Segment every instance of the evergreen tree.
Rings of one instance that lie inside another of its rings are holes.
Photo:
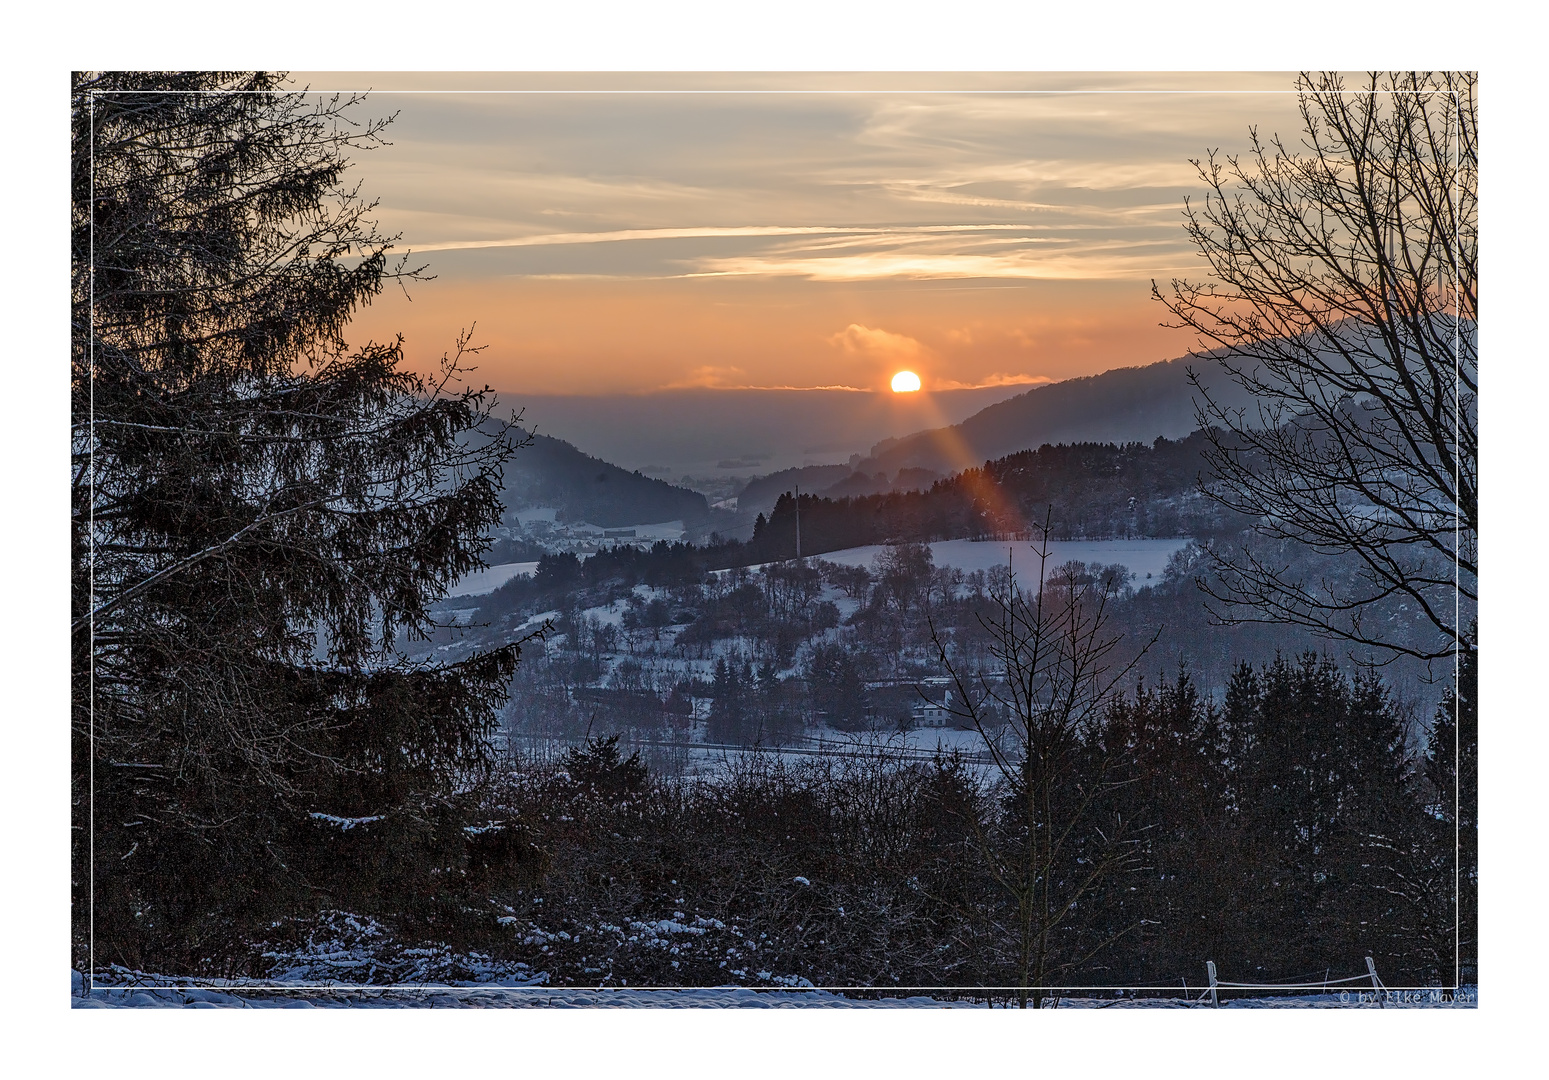
[[[1293,662],[1281,657],[1254,675],[1240,670],[1228,694],[1226,718],[1234,754],[1232,783],[1238,821],[1237,906],[1252,934],[1235,942],[1234,969],[1244,970],[1250,980],[1301,978],[1372,955],[1391,981],[1425,981],[1438,977],[1436,900],[1443,883],[1434,873],[1418,790],[1416,764],[1403,716],[1374,672],[1347,679],[1331,661],[1308,654]]]
[[[636,750],[627,758],[623,758],[618,747],[620,736],[616,734],[605,738],[592,738],[581,748],[572,748],[566,752],[565,767],[572,781],[585,793],[616,799],[641,792],[645,788],[649,771]]]
[[[861,668],[854,653],[844,646],[820,644],[813,649],[808,666],[808,676],[814,707],[825,716],[832,726],[842,731],[858,731],[866,727],[867,715],[866,689]]]
[[[1449,962],[1462,981],[1478,981],[1478,774],[1477,653],[1461,653],[1456,691],[1450,687],[1435,716],[1423,768],[1431,789],[1433,813],[1440,826],[1436,840],[1442,876],[1455,879],[1455,885],[1446,898],[1447,922],[1455,923],[1456,949]]]
[[[949,654],[941,635],[932,626],[932,644],[954,687],[957,717],[976,729],[990,758],[999,810],[992,828],[975,834],[979,852],[1005,906],[992,915],[1002,940],[1003,985],[1016,986],[1019,1006],[1041,1008],[1054,987],[1069,985],[1131,927],[1105,925],[1100,900],[1124,876],[1144,867],[1143,836],[1114,800],[1127,781],[1124,756],[1102,738],[1102,728],[1124,681],[1149,644],[1127,663],[1114,657],[1122,637],[1108,631],[1108,610],[1118,584],[1111,575],[1092,575],[1082,563],[1070,562],[1050,572],[1046,525],[1035,559],[1038,570],[1035,589],[1023,590],[1008,567],[1004,591],[994,590],[990,613],[980,619],[989,640],[990,669],[972,670]],[[1004,718],[1004,732],[991,728]]]
[[[181,970],[240,966],[253,928],[327,904],[380,903],[411,913],[441,901],[433,870],[455,869],[462,852],[457,793],[488,764],[488,734],[518,653],[507,645],[448,669],[410,665],[397,643],[431,629],[429,605],[474,567],[500,512],[497,489],[513,441],[490,421],[488,392],[461,387],[460,348],[429,380],[403,370],[400,342],[350,348],[343,335],[350,316],[391,281],[417,276],[390,253],[365,201],[343,181],[348,152],[380,144],[383,122],[354,123],[355,100],[284,93],[277,75],[116,73],[75,76],[72,95],[72,605],[75,937],[79,961]]]
[[[1203,958],[1222,956],[1220,910],[1230,909],[1233,890],[1230,831],[1232,808],[1226,738],[1218,706],[1201,696],[1188,671],[1181,668],[1174,682],[1162,678],[1154,689],[1141,683],[1132,697],[1115,700],[1103,726],[1102,740],[1126,781],[1108,794],[1109,811],[1143,831],[1147,872],[1118,878],[1104,895],[1105,923],[1111,933],[1128,932],[1107,973],[1108,981],[1136,984],[1170,981],[1180,971],[1195,969]]]
[[[730,662],[724,657],[719,657],[716,662],[712,693],[713,699],[707,723],[707,734],[710,741],[721,743],[740,743],[746,738],[748,723],[748,679],[745,678],[739,658],[733,657]]]

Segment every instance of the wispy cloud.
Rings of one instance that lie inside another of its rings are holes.
[[[818,281],[839,281],[896,278],[982,278],[1062,280],[1110,279],[1128,277],[1143,278],[1167,272],[1188,272],[1196,267],[1180,260],[1174,265],[1161,264],[1153,253],[1114,250],[1099,252],[1096,245],[1084,245],[1080,248],[1046,253],[1025,249],[1000,254],[932,253],[905,251],[876,251],[822,257],[776,257],[753,255],[698,260],[695,270],[684,276],[796,276]],[[1121,246],[1130,249],[1149,245],[1128,243]]]
[[[693,369],[682,379],[664,385],[663,389],[684,389],[725,388],[741,380],[745,380],[745,370],[734,366],[701,366]]]
[[[484,363],[513,386],[522,379],[589,393],[598,386],[815,389],[814,383],[871,386],[884,364],[917,368],[930,389],[1030,385],[1114,365],[1115,357],[1175,355],[1188,344],[1150,314],[1148,280],[1196,276],[1202,268],[1182,226],[1183,199],[1201,187],[1191,160],[1210,147],[1242,153],[1250,125],[1267,132],[1297,130],[1296,103],[1282,75],[1000,75],[924,75],[918,87],[889,76],[701,75],[693,85],[706,90],[730,84],[803,91],[777,95],[657,94],[420,95],[404,97],[391,148],[362,165],[387,227],[427,261],[440,280],[415,292],[412,309],[388,297],[361,316],[372,334],[407,329],[419,340],[438,340],[474,315],[499,344]],[[545,87],[598,89],[614,76],[529,77]],[[1210,93],[1023,93],[1087,88],[1107,91],[1206,90]],[[687,76],[617,76],[643,88]],[[464,76],[454,86],[473,88],[507,76]]]
[[[760,390],[874,392],[864,388],[841,384],[803,386],[799,385],[756,385],[748,383],[744,369],[734,366],[701,366],[690,371],[685,378],[665,384],[659,388],[665,390],[699,389],[712,390]]]
[[[1026,225],[985,223],[911,226],[752,226],[727,227],[707,226],[541,234],[501,239],[450,241],[406,245],[416,252],[567,245],[653,240],[839,235],[878,237],[882,238],[950,233],[1025,230]]]
[[[1023,385],[1035,385],[1055,382],[1052,378],[1042,375],[995,373],[975,382],[965,382],[954,380],[934,380],[931,388],[937,390],[971,390]]]
[[[690,248],[681,254],[652,253],[640,259],[601,258],[581,267],[546,259],[508,276],[561,279],[593,277],[654,279],[741,276],[800,277],[820,282],[877,279],[984,278],[1061,280],[1143,278],[1189,270],[1193,265],[1175,237],[1131,228],[1126,235],[1073,223],[1021,224],[994,222],[912,225],[816,226],[700,226],[538,234],[494,240],[469,240],[410,246],[417,252],[502,248],[566,248],[645,241],[747,241],[731,249]]]

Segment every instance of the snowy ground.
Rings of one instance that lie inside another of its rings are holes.
[[[910,760],[927,760],[937,751],[947,755],[955,750],[967,755],[969,765],[989,765],[984,740],[977,732],[932,728],[880,735],[841,732],[830,728],[807,728],[801,735],[777,747],[737,748],[691,743],[689,747],[689,757],[696,773],[713,772],[740,755],[756,753],[794,764],[803,758],[815,756],[886,756],[892,754]]]
[[[625,528],[634,530],[636,534],[635,539],[652,541],[665,540],[671,542],[680,541],[685,534],[684,522],[680,519],[667,522],[629,526]]]
[[[706,1009],[791,1008],[988,1008],[985,1001],[951,1001],[921,993],[903,997],[863,999],[816,987],[803,978],[766,972],[734,972],[740,983],[700,988],[629,987],[626,982],[594,987],[552,986],[550,973],[523,962],[497,959],[485,953],[457,951],[438,943],[401,943],[374,918],[340,911],[322,914],[301,943],[292,942],[265,951],[266,978],[237,980],[197,980],[111,967],[87,982],[80,971],[71,972],[71,1001],[74,1008],[694,1008]],[[1389,991],[1381,1001],[1355,984],[1349,991],[1222,1001],[1221,1008],[1476,1008],[1478,987],[1465,987],[1455,995],[1445,990]],[[725,927],[719,920],[675,914],[673,920],[631,921],[625,926],[600,926],[594,929],[641,939],[680,940],[704,933],[707,926]],[[1175,998],[1067,997],[1058,1000],[1059,1008],[1210,1008],[1201,991],[1197,987]],[[544,933],[533,924],[527,943],[569,935]]]
[[[471,596],[489,594],[514,577],[532,575],[538,566],[537,561],[528,561],[493,565],[461,578],[449,591],[448,596]]]
[[[977,731],[930,727],[914,729],[906,733],[892,732],[874,734],[864,733],[848,733],[825,727],[813,727],[804,733],[810,739],[820,741],[824,746],[842,750],[852,748],[857,751],[873,749],[889,750],[894,749],[928,753],[938,750],[949,753],[954,750],[970,753],[986,750],[984,739]]]
[[[77,1008],[595,1008],[811,1009],[988,1008],[984,1002],[946,1001],[926,996],[861,1000],[824,990],[760,991],[738,987],[690,989],[587,989],[535,986],[439,986],[383,988],[202,985],[199,989],[166,977],[135,975],[135,984],[85,990],[80,972],[72,972],[72,1007]],[[1465,987],[1458,991],[1389,991],[1380,1003],[1370,991],[1224,1001],[1221,1009],[1477,1008],[1477,987]],[[1210,1008],[1207,1001],[1181,999],[1072,997],[1058,999],[1057,1008]]]
[[[1170,556],[1190,542],[1186,539],[1142,539],[1136,540],[1051,542],[1051,568],[1072,560],[1108,565],[1118,563],[1131,569],[1135,588],[1160,579]],[[954,567],[969,572],[1006,566],[1008,553],[1014,555],[1013,564],[1020,572],[1037,572],[1032,545],[1022,542],[951,540],[931,544],[935,565]],[[489,594],[514,577],[534,574],[538,563],[529,561],[493,565],[462,578],[449,592],[448,596],[472,596]],[[869,545],[822,554],[819,558],[840,565],[870,567],[884,545]],[[681,535],[681,522],[671,522],[664,525],[636,526],[638,539],[678,539]]]

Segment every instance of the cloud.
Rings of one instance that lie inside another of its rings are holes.
[[[406,245],[416,252],[538,246],[559,246],[644,240],[839,235],[886,238],[951,233],[1025,230],[1027,225],[984,223],[913,226],[872,227],[848,226],[739,226],[733,227],[701,226],[541,234],[501,239],[448,241]]]
[[[1169,274],[1181,275],[1197,268],[1174,257],[1171,245],[1163,242],[1069,245],[1050,251],[1035,250],[1031,245],[1051,243],[1047,240],[1026,239],[1027,248],[1002,254],[929,253],[899,250],[801,257],[781,256],[751,256],[700,259],[697,271],[686,277],[743,276],[802,277],[817,281],[845,281],[894,278],[911,279],[943,279],[962,278],[1056,280],[1113,279],[1143,279]]]
[[[741,390],[827,391],[872,392],[864,388],[840,384],[809,386],[783,385],[756,385],[748,383],[745,378],[745,369],[733,366],[701,366],[690,371],[686,378],[663,385],[660,390],[696,389]]]
[[[842,350],[848,355],[890,364],[916,364],[930,359],[934,355],[930,349],[914,338],[880,329],[852,323],[844,330],[829,337],[826,341]]]
[[[938,390],[967,390],[1009,386],[1046,384],[1056,381],[1049,376],[1005,373],[994,373],[972,383],[953,380],[939,381],[934,382],[932,388]]]
[[[560,279],[593,277],[612,278],[795,277],[816,281],[899,279],[1002,279],[1017,280],[1142,279],[1181,274],[1194,268],[1175,223],[1152,220],[1164,208],[1171,215],[1176,208],[1149,205],[1106,212],[1107,222],[1042,220],[1018,224],[1002,222],[903,225],[822,225],[691,226],[541,233],[496,239],[465,239],[406,244],[417,253],[505,249],[530,252],[511,276]],[[672,248],[635,247],[636,241],[680,241]],[[565,251],[577,252],[575,259],[554,262]]]
[[[685,379],[667,384],[664,389],[718,388],[727,388],[735,384],[745,373],[743,368],[730,366],[701,366],[691,370]]]

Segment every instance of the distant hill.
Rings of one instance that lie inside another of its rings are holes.
[[[799,468],[787,468],[753,480],[738,494],[738,510],[743,513],[772,508],[781,495],[798,487],[804,488],[809,494],[819,492],[850,476],[853,471],[848,465],[819,465]]]
[[[847,464],[786,469],[751,481],[738,495],[738,513],[744,517],[771,510],[781,495],[794,492],[798,487],[803,493],[830,498],[843,498],[885,493],[929,489],[934,481],[944,478],[941,473],[921,468],[904,468],[890,481],[885,473],[870,474],[856,471]]]
[[[1204,456],[1208,433],[1198,430],[1179,441],[1160,437],[1148,444],[1132,441],[1121,446],[1089,442],[1043,446],[1003,457],[921,489],[846,495],[801,494],[800,521],[803,555],[902,540],[999,539],[1026,538],[1046,523],[1054,540],[1197,536],[1204,537],[1239,531],[1246,523],[1198,492],[1198,484],[1214,480]],[[750,563],[791,557],[795,550],[797,502],[786,493],[737,554]]]
[[[510,509],[544,506],[556,508],[562,520],[585,521],[603,528],[681,520],[690,526],[709,517],[708,503],[702,494],[632,472],[582,452],[569,443],[549,436],[535,435],[531,444],[518,451],[506,467],[504,499]]]
[[[894,474],[902,468],[923,468],[946,474],[1046,444],[1089,442],[1112,443],[1151,442],[1160,436],[1177,440],[1196,429],[1192,389],[1187,380],[1188,366],[1202,367],[1197,359],[1181,358],[1141,367],[1114,369],[1101,374],[1044,385],[985,408],[957,424],[880,442],[872,447],[871,456],[855,465],[860,472]],[[1227,405],[1246,405],[1249,399],[1235,384],[1224,381],[1208,383]]]

